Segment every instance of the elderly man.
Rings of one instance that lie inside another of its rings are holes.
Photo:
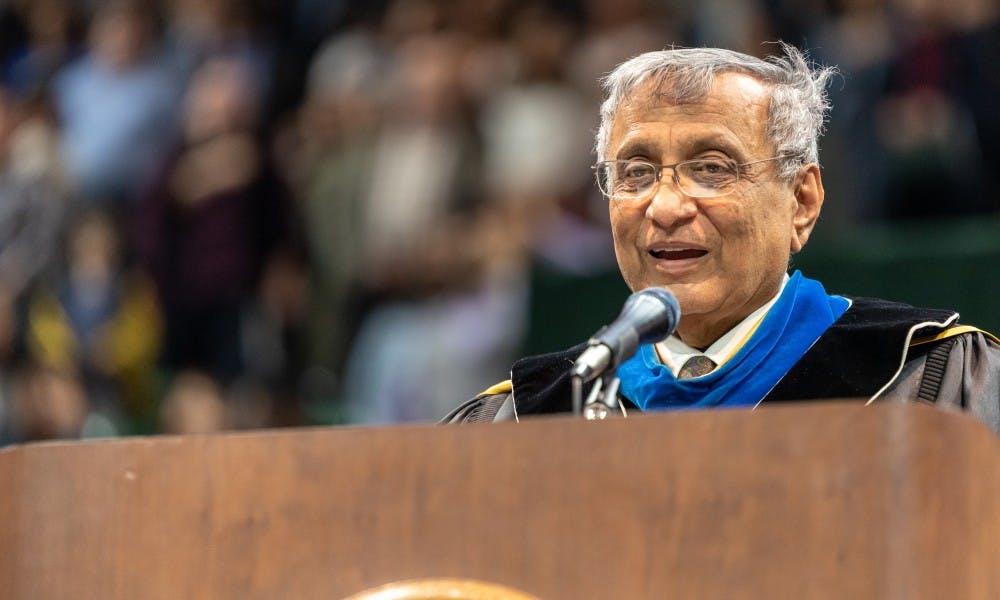
[[[618,368],[622,411],[725,406],[755,406],[763,402],[848,397],[921,400],[968,410],[1000,432],[1000,341],[972,327],[959,327],[955,312],[921,309],[879,300],[828,295],[821,284],[798,273],[786,274],[791,255],[805,247],[825,201],[816,143],[829,108],[825,88],[832,69],[811,67],[797,49],[783,44],[784,56],[764,60],[722,49],[679,49],[646,53],[623,63],[608,76],[597,141],[597,181],[608,200],[617,259],[624,279],[633,291],[657,285],[670,289],[679,301],[682,317],[674,335],[659,343],[645,346]],[[511,378],[462,405],[445,418],[449,423],[514,419],[529,414],[564,412],[571,410],[570,369],[582,346],[561,353],[524,359],[514,365]]]

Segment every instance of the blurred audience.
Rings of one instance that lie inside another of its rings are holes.
[[[133,195],[139,182],[159,156],[172,133],[180,87],[179,74],[170,69],[159,47],[154,18],[147,5],[138,0],[108,0],[99,3],[88,28],[87,49],[81,57],[58,71],[52,90],[62,127],[65,160],[82,202],[117,209]]]
[[[161,317],[152,286],[142,274],[123,265],[123,251],[117,226],[106,213],[95,212],[84,214],[71,224],[68,234],[64,272],[50,284],[38,286],[30,301],[26,326],[27,348],[32,361],[75,381],[89,396],[92,411],[120,433],[131,433],[131,424],[149,419],[155,409],[152,391],[155,375],[154,369],[160,348],[162,335]]]
[[[71,0],[36,0],[31,2],[23,2],[24,17],[23,22],[26,29],[26,38],[22,44],[14,48],[2,65],[5,82],[23,96],[35,96],[44,95],[55,74],[79,53],[80,26],[79,7]]]
[[[230,384],[245,371],[245,358],[241,352],[242,320],[247,303],[252,298],[266,262],[288,231],[288,203],[286,190],[271,167],[270,155],[257,134],[259,108],[254,79],[243,63],[226,57],[208,61],[194,73],[183,103],[182,130],[180,139],[136,202],[134,216],[134,247],[139,263],[153,276],[166,322],[162,364],[171,369],[200,368],[224,384]]]
[[[1000,92],[1000,7],[993,0],[961,0],[943,5],[913,0],[732,1],[592,0],[390,0],[378,3],[214,0],[14,0],[0,4],[0,443],[52,438],[162,432],[187,433],[311,423],[429,421],[494,379],[524,343],[529,319],[546,319],[531,302],[540,282],[601,281],[613,268],[605,205],[592,184],[589,166],[601,75],[632,54],[673,45],[721,45],[763,56],[779,37],[810,50],[817,61],[839,65],[843,77],[831,90],[835,107],[823,148],[829,231],[871,221],[1000,214],[1000,120],[992,102]]]
[[[263,97],[267,93],[272,75],[272,44],[258,24],[264,16],[262,8],[266,3],[241,0],[164,0],[162,8],[166,14],[164,33],[164,53],[167,61],[183,79],[187,79],[205,62],[215,57],[223,56],[240,63],[250,76],[255,88],[247,91]]]
[[[164,433],[177,434],[211,434],[225,429],[227,424],[226,408],[218,383],[211,377],[195,371],[186,371],[178,374],[166,395],[159,415],[161,428]]]
[[[365,202],[371,187],[376,136],[381,118],[380,107],[387,67],[387,57],[373,36],[357,29],[330,38],[318,52],[309,68],[304,100],[298,112],[294,127],[282,137],[282,168],[297,190],[304,239],[311,265],[311,297],[309,303],[308,353],[312,362],[332,374],[342,367],[362,304],[362,259],[364,244]]]
[[[52,159],[50,130],[44,118],[33,113],[27,102],[16,96],[12,89],[0,83],[0,293],[15,300],[20,299],[31,283],[50,265],[69,206],[57,162]]]
[[[8,433],[9,441],[26,441],[77,438],[83,434],[88,411],[88,401],[86,391],[74,375],[57,369],[41,366],[36,366],[20,372],[14,384],[9,408],[11,423]]]

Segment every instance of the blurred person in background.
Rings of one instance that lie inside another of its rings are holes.
[[[576,326],[584,330],[597,326],[589,320],[592,305],[602,306],[606,298],[620,294],[620,287],[606,283],[619,280],[607,231],[607,212],[600,194],[594,192],[589,173],[591,140],[586,123],[596,124],[586,96],[568,80],[570,57],[581,35],[573,16],[556,10],[540,2],[525,3],[512,15],[508,37],[514,60],[513,76],[481,100],[479,123],[484,139],[484,185],[492,203],[504,209],[502,225],[508,248],[522,248],[528,300],[525,332],[519,344],[523,352],[539,351],[566,332],[566,344],[575,339]],[[565,319],[564,299],[569,296],[576,298],[578,310]]]
[[[406,40],[395,53],[394,66],[388,81],[390,102],[376,139],[369,187],[363,213],[363,248],[362,266],[367,285],[375,292],[402,295],[439,284],[456,274],[450,264],[441,264],[432,259],[426,264],[418,264],[437,241],[447,237],[449,229],[443,218],[467,208],[474,208],[477,201],[479,143],[472,125],[459,71],[460,63],[467,41],[457,34],[422,34]]]
[[[876,130],[886,162],[887,176],[885,195],[886,216],[895,219],[983,213],[994,207],[984,188],[982,154],[977,138],[975,120],[969,106],[957,93],[959,76],[962,72],[953,42],[958,28],[955,7],[913,0],[896,0],[891,3],[899,23],[895,54],[888,66],[886,85],[876,109]],[[949,198],[946,206],[940,198]]]
[[[988,0],[965,0],[947,5],[903,0],[846,0],[833,4],[824,19],[816,20],[810,35],[818,57],[841,65],[844,82],[830,90],[838,110],[833,114],[826,142],[828,191],[845,201],[832,207],[826,220],[839,228],[877,220],[893,221],[986,214],[1000,208],[995,176],[1000,166],[997,142],[1000,126],[990,100],[999,89],[990,67],[1000,59],[1000,8]]]
[[[163,433],[179,435],[206,434],[216,433],[228,428],[227,408],[218,384],[213,378],[196,371],[185,371],[178,374],[173,380],[170,388],[165,396],[159,415],[159,428]]]
[[[610,267],[612,250],[606,235],[606,212],[600,209],[600,197],[592,193],[588,175],[590,135],[580,125],[592,119],[583,97],[567,80],[564,57],[569,54],[577,35],[576,28],[570,19],[539,2],[527,4],[513,16],[510,37],[517,61],[514,79],[495,91],[482,102],[479,123],[484,139],[484,177],[487,194],[506,209],[507,234],[533,250],[554,268],[582,275]]]
[[[628,57],[672,44],[685,41],[683,35],[685,8],[678,4],[666,8],[650,0],[624,0],[620,2],[608,2],[604,0],[586,0],[582,2],[585,27],[580,38],[565,59],[569,77],[587,102],[599,102],[601,92],[598,82],[600,78]],[[593,127],[598,126],[592,115]]]
[[[226,395],[236,412],[230,421],[233,426],[244,428],[297,425],[312,417],[309,412],[315,402],[332,400],[329,396],[311,396],[303,381],[304,371],[317,364],[308,353],[308,335],[313,324],[306,319],[312,284],[310,277],[308,258],[297,240],[278,246],[268,256],[255,292],[247,301],[241,319],[241,355],[245,364],[241,378],[226,390]]]
[[[58,439],[77,439],[83,434],[89,410],[86,392],[79,380],[73,373],[42,365],[33,365],[20,373],[13,384],[10,399],[8,442],[22,442]]]
[[[118,227],[106,213],[92,212],[79,215],[71,225],[66,246],[65,270],[33,292],[29,307],[26,333],[28,351],[33,361],[76,381],[85,393],[88,403],[87,413],[108,433],[124,434],[147,431],[155,415],[156,376],[155,369],[162,342],[162,321],[152,285],[144,276],[125,264]]]
[[[704,0],[690,4],[689,43],[693,46],[725,47],[752,55],[759,55],[767,51],[759,42],[775,38],[774,23],[766,11],[766,3],[759,0]]]
[[[270,92],[273,67],[274,44],[263,25],[269,3],[240,0],[162,0],[162,5],[165,16],[165,29],[163,37],[164,58],[183,81],[187,81],[203,63],[215,57],[224,56],[231,60],[241,63],[257,86],[256,94],[261,98],[266,98]]]
[[[305,99],[297,114],[292,151],[286,153],[285,170],[299,191],[303,231],[312,269],[312,282],[308,333],[311,362],[329,370],[333,377],[339,378],[350,340],[355,329],[362,298],[361,271],[365,203],[372,180],[375,138],[380,120],[381,89],[386,67],[384,52],[374,37],[360,30],[341,33],[327,41],[318,52],[309,69]]]
[[[27,36],[25,30],[23,19],[13,2],[5,0],[4,2],[0,2],[0,62],[5,61],[8,56],[21,44]]]
[[[57,257],[56,250],[69,206],[55,153],[51,124],[46,116],[5,84],[0,84],[0,444],[14,435],[10,429],[17,375],[24,355],[24,320],[31,288],[53,267]]]
[[[1000,111],[996,110],[995,98],[1000,97],[1000,79],[997,75],[996,65],[1000,63],[1000,5],[992,0],[962,0],[954,4],[956,10],[952,15],[955,24],[954,47],[956,70],[954,77],[954,93],[970,112],[974,125],[976,140],[981,156],[980,184],[984,193],[976,208],[984,212],[1000,213]]]
[[[179,94],[182,83],[178,75],[168,67],[159,48],[153,17],[148,4],[137,0],[110,0],[99,4],[89,26],[87,51],[81,58],[63,68],[57,75],[53,89],[54,101],[62,128],[65,160],[81,201],[118,209],[133,199],[138,184],[161,155],[174,131]]]
[[[209,60],[194,74],[183,103],[183,131],[170,154],[147,185],[132,214],[132,240],[139,262],[153,278],[165,318],[165,343],[162,363],[170,372],[194,367],[226,386],[247,372],[247,357],[243,349],[243,321],[247,305],[253,302],[265,267],[273,253],[288,238],[292,212],[287,189],[272,169],[270,158],[258,135],[259,100],[257,84],[243,62],[224,57]]]
[[[364,208],[363,283],[374,299],[383,299],[370,309],[362,323],[348,363],[344,394],[351,402],[351,419],[366,422],[432,420],[450,389],[466,389],[500,357],[511,353],[520,333],[516,324],[523,320],[519,269],[511,264],[512,253],[521,253],[516,244],[504,244],[503,212],[485,201],[481,183],[481,147],[461,69],[473,41],[453,32],[429,34],[421,32],[407,36],[396,49],[394,66],[387,79],[391,101],[375,142],[370,185]]]
[[[19,6],[27,32],[25,42],[13,50],[2,66],[3,80],[23,96],[45,96],[55,74],[78,54],[81,20],[77,3],[72,0],[36,0],[21,2]]]
[[[56,251],[69,207],[64,187],[53,152],[51,130],[43,116],[33,113],[30,106],[5,85],[0,85],[0,299],[0,319],[14,327],[7,342],[9,352],[0,352],[12,359],[22,340],[21,327],[23,313],[31,287],[40,277],[53,267],[57,255]]]
[[[535,204],[540,215],[549,212],[560,198],[579,192],[587,181],[577,173],[589,163],[588,136],[579,125],[591,118],[579,93],[566,81],[564,70],[564,57],[570,52],[577,31],[568,18],[538,2],[524,5],[512,18],[510,38],[515,64],[512,80],[500,84],[481,100],[478,125],[484,139],[484,179],[487,192],[501,202],[518,205]]]
[[[844,228],[853,224],[882,218],[885,212],[883,199],[887,176],[885,153],[879,142],[876,112],[872,109],[882,95],[890,64],[895,51],[893,18],[885,0],[839,0],[831,5],[831,14],[825,19],[818,20],[808,35],[816,49],[814,54],[818,60],[838,64],[844,82],[830,86],[830,98],[836,109],[831,115],[827,133],[824,137],[824,178],[829,195],[843,199],[824,210],[825,228]]]

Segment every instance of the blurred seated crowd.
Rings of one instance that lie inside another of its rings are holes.
[[[9,0],[0,3],[0,445],[36,440],[342,423],[430,422],[504,373],[530,334],[582,307],[574,297],[559,297],[537,315],[537,272],[584,280],[615,272],[605,204],[592,182],[592,136],[597,124],[600,76],[630,55],[673,45],[714,45],[765,56],[779,38],[807,49],[817,62],[839,65],[841,76],[831,91],[835,110],[821,149],[828,200],[822,227],[834,230],[866,222],[957,215],[997,215],[1000,207],[1000,113],[992,106],[1000,95],[1000,9],[994,0],[919,1],[915,0],[384,0]]]

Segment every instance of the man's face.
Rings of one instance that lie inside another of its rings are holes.
[[[795,183],[776,178],[776,160],[753,165],[742,171],[736,188],[719,198],[691,198],[678,191],[669,169],[663,171],[658,191],[647,199],[628,202],[609,201],[616,256],[625,281],[633,291],[652,286],[666,286],[678,297],[683,317],[677,333],[690,346],[705,348],[778,292],[791,252],[798,251],[808,235],[794,221],[799,208]],[[770,88],[743,74],[726,73],[718,75],[707,97],[699,103],[677,105],[656,94],[652,84],[641,87],[620,108],[612,124],[607,160],[640,158],[665,165],[698,158],[726,157],[740,164],[773,157],[776,151],[765,136]]]

